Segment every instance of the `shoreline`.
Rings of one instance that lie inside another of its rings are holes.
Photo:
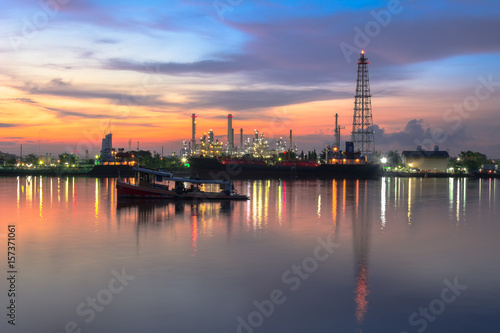
[[[381,177],[390,177],[413,178],[477,178],[478,176],[474,174],[466,173],[468,174],[452,174],[444,172],[403,172],[385,171],[381,171]]]
[[[10,176],[14,177],[19,176],[41,176],[58,177],[69,176],[92,177],[134,177],[135,171],[129,166],[111,166],[97,165],[92,168],[83,168],[79,169],[65,168],[55,168],[33,169],[11,168],[0,168],[0,177],[5,176]],[[173,170],[177,175],[187,175],[188,171],[178,170],[179,171]]]
[[[0,177],[33,176],[45,176],[56,177],[69,176],[92,177],[117,177],[121,176],[128,177],[134,176],[134,172],[128,167],[114,167],[111,169],[108,167],[102,167],[96,166],[98,168],[73,170],[68,170],[63,168],[49,169],[28,169],[6,168],[0,168]],[[480,174],[476,173],[472,174],[454,174],[439,172],[405,172],[381,171],[379,178],[385,177],[400,178],[485,178],[500,178],[500,174]],[[189,171],[177,171],[173,170],[173,172],[179,175],[189,175]],[[248,177],[243,179],[249,180],[260,179],[261,178]],[[332,179],[342,179],[338,178],[332,177]],[[315,178],[306,178],[309,179],[317,179]],[[325,178],[317,178],[321,180]]]

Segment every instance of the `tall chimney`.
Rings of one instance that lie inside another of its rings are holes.
[[[227,118],[228,120],[227,140],[229,150],[232,150],[233,146],[233,138],[232,119],[232,114],[228,114]]]
[[[240,128],[240,151],[243,151],[243,128]]]
[[[192,117],[192,131],[191,148],[193,151],[195,150],[196,138],[195,139],[196,133],[196,116],[193,112]]]

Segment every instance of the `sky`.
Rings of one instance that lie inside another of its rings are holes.
[[[455,156],[463,150],[479,151],[491,158],[500,158],[500,36],[500,0],[361,0],[357,1],[253,0],[186,0],[174,1],[144,0],[139,2],[128,0],[18,0],[3,3],[0,19],[0,151],[18,154],[22,143],[24,154],[76,152],[98,154],[104,133],[113,132],[113,147],[136,148],[166,153],[179,152],[183,140],[191,137],[191,113],[197,114],[197,139],[212,128],[218,140],[226,142],[228,112],[232,114],[235,135],[242,127],[245,135],[251,135],[256,128],[270,139],[288,136],[291,128],[299,150],[322,149],[333,142],[334,116],[338,112],[342,141],[351,139],[358,56],[363,49],[368,57],[376,151],[413,150],[419,145],[431,150],[435,145]]]

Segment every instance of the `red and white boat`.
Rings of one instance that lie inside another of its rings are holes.
[[[134,170],[136,172],[135,179],[128,182],[118,179],[116,185],[118,198],[146,198],[204,200],[211,200],[215,201],[222,200],[249,200],[248,196],[237,193],[231,180],[224,181],[222,180],[206,180],[191,178],[174,177],[172,173],[135,167]]]

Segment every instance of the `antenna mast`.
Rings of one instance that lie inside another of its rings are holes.
[[[365,57],[364,51],[361,51],[361,53],[358,64],[357,79],[352,132],[352,139],[355,151],[358,151],[365,155],[370,154],[375,152],[373,125],[370,88],[368,70],[368,58]]]

